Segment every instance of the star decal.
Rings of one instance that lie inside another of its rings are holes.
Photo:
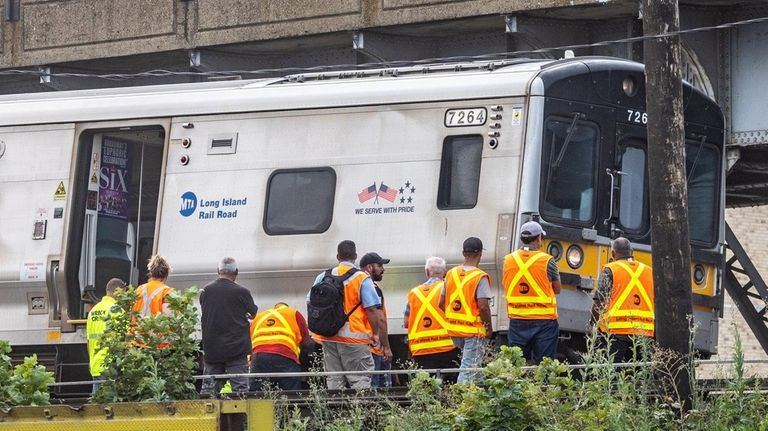
[[[415,189],[416,191],[415,187],[411,187],[410,190],[410,191],[412,194],[415,193]]]
[[[406,198],[402,197],[401,196],[400,201],[401,204],[405,203],[405,199]]]
[[[401,187],[399,190],[399,193],[402,194],[404,193],[404,188]]]
[[[410,181],[406,181],[405,186],[406,188],[410,188],[411,186],[411,185]]]
[[[407,199],[408,204],[409,203],[412,203],[412,197],[409,196]]]

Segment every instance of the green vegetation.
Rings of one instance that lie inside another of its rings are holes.
[[[49,394],[48,385],[54,382],[53,373],[46,371],[44,366],[38,364],[36,355],[24,359],[23,363],[13,367],[9,354],[11,350],[10,346],[6,341],[0,340],[0,407],[31,405],[36,406],[49,404]]]
[[[674,354],[642,342],[635,346],[654,363],[654,367],[640,364],[636,367],[618,369],[604,365],[609,359],[606,350],[595,347],[595,335],[585,359],[585,369],[574,370],[556,360],[546,359],[538,366],[527,370],[520,349],[504,347],[485,368],[482,383],[476,386],[449,386],[423,372],[416,373],[409,384],[410,405],[400,406],[382,399],[370,401],[371,393],[348,398],[343,407],[330,407],[321,381],[312,380],[310,394],[307,398],[310,413],[302,415],[295,407],[281,401],[279,393],[272,394],[278,402],[276,429],[297,431],[312,430],[456,431],[541,430],[569,431],[656,430],[768,430],[768,395],[757,390],[757,382],[745,378],[743,354],[739,343],[734,359],[733,378],[726,380],[725,390],[718,393],[695,392],[694,409],[684,414],[674,391],[663,391],[664,386],[675,377],[675,368],[668,365],[681,362]]]
[[[166,298],[172,312],[168,315],[160,315],[141,318],[132,308],[136,298],[136,291],[132,286],[125,290],[118,290],[115,295],[116,303],[124,312],[111,314],[101,343],[108,351],[103,372],[101,378],[106,381],[92,398],[94,402],[166,401],[198,398],[193,376],[197,373],[199,347],[194,335],[199,319],[194,305],[199,291],[194,288],[172,293]]]

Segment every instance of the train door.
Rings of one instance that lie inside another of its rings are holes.
[[[113,278],[119,278],[136,286],[146,282],[146,264],[155,249],[159,202],[163,184],[168,124],[122,127],[111,129],[83,129],[80,135],[77,154],[75,180],[65,264],[66,281],[69,304],[80,304],[80,307],[69,306],[69,317],[82,317],[85,311],[83,304],[96,302],[104,295],[106,283]]]

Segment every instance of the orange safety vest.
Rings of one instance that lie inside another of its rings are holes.
[[[554,320],[558,319],[556,295],[547,274],[548,261],[553,257],[546,253],[536,250],[519,249],[505,256],[503,271],[503,284],[506,288],[507,313],[510,319],[537,320]]]
[[[423,284],[415,287],[408,292],[407,299],[410,310],[408,324],[408,342],[411,353],[415,356],[443,353],[454,349],[454,345],[448,333],[448,324],[445,319],[445,314],[439,307],[440,294],[445,283],[441,281],[430,285]]]
[[[290,307],[283,305],[262,312],[256,315],[252,321],[250,327],[252,348],[254,349],[258,346],[279,344],[287,347],[298,356],[300,352],[301,334],[296,318],[296,310]]]
[[[445,314],[448,325],[448,332],[450,336],[464,338],[476,336],[485,336],[486,331],[479,313],[479,307],[475,296],[480,280],[484,277],[488,277],[490,284],[490,278],[487,273],[477,268],[467,271],[461,266],[457,266],[448,271],[445,278]]]
[[[373,336],[373,331],[364,308],[360,304],[350,316],[348,320],[335,336],[329,337],[325,337],[318,334],[314,334],[315,338],[321,342],[324,340],[355,344],[370,344]],[[359,271],[344,282],[344,307],[345,313],[349,313],[354,308],[361,302],[361,297],[360,293],[362,282],[370,276],[363,271]],[[342,275],[352,268],[346,265],[339,265],[331,271],[333,275]]]
[[[162,282],[158,280],[149,280],[148,283],[139,286],[137,290],[137,299],[133,306],[133,310],[139,313],[143,317],[151,315],[156,315],[162,313],[162,306],[167,295],[171,293],[173,289]]]
[[[133,306],[133,310],[139,313],[139,317],[154,316],[162,313],[162,307],[166,296],[172,292],[174,289],[166,285],[162,281],[156,280],[150,280],[137,288],[137,299]],[[134,346],[146,347],[142,334],[134,333],[133,326],[130,331],[137,338],[130,344]],[[157,347],[161,349],[167,348],[170,344],[162,341]],[[156,335],[163,335],[159,333]]]
[[[653,279],[652,269],[643,263],[632,260],[618,260],[605,265],[612,271],[613,285],[610,301],[599,325],[600,330],[606,333],[620,335],[640,335],[653,337],[655,324]]]

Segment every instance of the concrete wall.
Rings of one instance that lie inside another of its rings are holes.
[[[367,28],[416,23],[562,7],[606,3],[596,0],[290,0],[21,0],[19,21],[1,21],[0,68],[21,67],[203,47],[353,30]]]

